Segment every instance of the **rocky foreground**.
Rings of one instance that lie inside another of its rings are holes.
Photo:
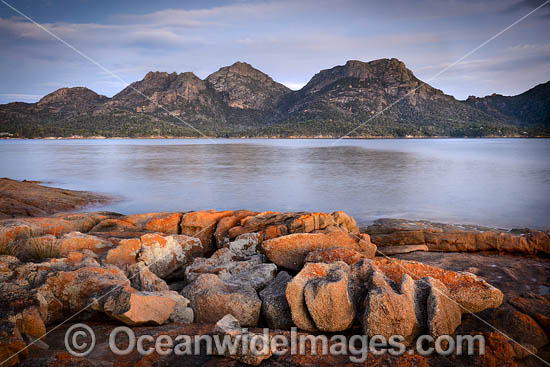
[[[127,325],[138,335],[192,335],[257,333],[263,327],[270,327],[269,337],[288,334],[293,326],[304,334],[384,335],[402,335],[409,346],[420,335],[483,335],[487,341],[485,356],[368,355],[365,366],[452,366],[457,365],[490,366],[541,365],[550,357],[548,339],[550,328],[550,236],[548,232],[523,230],[510,231],[399,220],[380,220],[360,231],[354,219],[343,212],[325,213],[262,213],[243,211],[206,211],[182,213],[151,213],[127,216],[105,212],[55,215],[50,217],[7,219],[0,221],[0,362],[4,366],[85,366],[224,365],[255,364],[285,366],[310,365],[352,365],[347,356],[291,355],[259,355],[207,356],[141,355],[136,352],[116,359],[107,348],[109,331],[116,326]],[[97,336],[96,348],[84,358],[70,355],[63,344],[64,333],[72,323],[83,320],[94,328]],[[77,313],[66,325],[54,327]]]

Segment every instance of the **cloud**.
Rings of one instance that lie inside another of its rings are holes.
[[[504,11],[533,1],[497,0],[478,1],[438,0],[421,0],[414,2],[346,0],[335,2],[324,0],[284,1],[247,1],[225,2],[220,6],[197,9],[162,9],[142,14],[115,14],[102,18],[102,22],[73,23],[49,18],[42,25],[128,82],[140,79],[150,70],[177,72],[191,71],[203,78],[221,67],[239,60],[248,62],[293,89],[298,89],[320,70],[343,64],[349,59],[370,60],[387,57],[401,58],[419,76],[431,76],[516,19],[516,13]],[[0,18],[0,47],[4,50],[0,65],[4,91],[15,90],[33,95],[49,93],[53,87],[84,85],[106,95],[117,93],[123,85],[33,24],[20,17]],[[442,78],[437,86],[448,92],[464,95],[466,88],[477,94],[487,90],[480,84],[500,69],[522,69],[528,80],[534,80],[539,69],[529,70],[526,65],[539,65],[544,62],[544,49],[537,49],[543,37],[542,25],[529,19],[504,35]],[[484,75],[477,81],[468,79],[472,75]],[[523,47],[505,51],[509,47]]]
[[[540,0],[522,0],[515,2],[507,7],[501,12],[506,13],[516,13],[522,11],[527,11],[535,9],[542,5],[546,1]],[[544,18],[550,18],[550,4],[546,4],[546,5],[539,9],[536,16]]]

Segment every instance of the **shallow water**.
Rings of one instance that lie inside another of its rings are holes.
[[[335,140],[305,140],[219,139],[215,144],[207,140],[193,139],[154,140],[0,140],[0,177],[45,181],[52,186],[114,194],[123,197],[121,201],[97,208],[128,214],[155,211],[183,211],[205,209],[240,209],[288,211],[300,210],[315,211],[343,210],[353,215],[362,224],[379,217],[397,217],[505,227],[550,227],[550,139],[427,139],[343,140],[334,145]]]

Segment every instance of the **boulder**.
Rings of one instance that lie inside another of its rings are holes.
[[[239,257],[246,258],[258,254],[257,247],[261,241],[261,235],[258,233],[247,233],[237,237],[234,241],[228,243],[228,247],[235,255]]]
[[[137,256],[141,248],[141,242],[139,238],[135,238],[131,239],[127,239],[121,240],[117,246],[112,249],[108,251],[106,258],[104,261],[105,264],[115,265],[119,267],[124,268],[135,263],[136,263]]]
[[[220,219],[216,227],[214,235],[217,247],[220,248],[230,241],[229,234],[229,230],[233,227],[237,226],[243,218],[254,215],[257,213],[246,210],[239,210],[241,211],[236,211],[233,215],[227,216]]]
[[[416,315],[415,306],[409,295],[405,293],[399,293],[394,290],[397,286],[391,284],[392,280],[387,279],[381,271],[375,270],[370,277],[367,287],[368,291],[364,301],[362,320],[363,333],[368,336],[381,335],[388,339],[393,335],[402,335],[405,339],[405,343],[410,343],[415,336],[415,334],[420,328]]]
[[[2,366],[6,366],[6,367],[19,365],[28,355],[29,351],[26,349],[27,345],[18,329],[14,323],[6,319],[0,319],[0,359],[2,362]]]
[[[423,221],[411,221],[403,219],[389,219],[383,218],[376,221],[365,230],[370,234],[372,242],[381,247],[426,245],[430,251],[461,252],[486,251],[493,251],[532,254],[550,254],[550,234],[546,231],[525,230],[507,231],[499,229],[468,225],[453,225]]]
[[[98,255],[105,253],[113,247],[112,243],[98,237],[78,232],[71,232],[66,234],[60,239],[58,244],[61,255],[67,255],[72,252],[80,252],[84,250],[89,250]]]
[[[226,283],[216,275],[212,274],[202,274],[192,283],[186,286],[182,291],[182,295],[186,298],[190,300],[190,306],[193,310],[195,315],[195,321],[203,323],[215,323],[227,314],[232,314],[244,326],[256,326],[259,319],[261,307],[261,302],[256,292],[252,287],[244,286],[239,286]]]
[[[133,288],[138,290],[148,292],[160,292],[169,290],[167,283],[156,275],[146,266],[144,262],[139,262],[128,267],[127,274]]]
[[[430,335],[436,339],[440,336],[445,335],[452,335],[457,327],[461,324],[462,311],[458,304],[452,299],[449,291],[445,285],[440,281],[433,278],[427,277],[415,282],[423,282],[428,285],[427,310],[427,324]]]
[[[317,263],[333,263],[338,261],[342,261],[348,264],[348,265],[352,265],[364,258],[366,258],[366,255],[353,249],[337,247],[333,248],[318,250],[316,250],[309,252],[305,259],[306,263],[310,262]]]
[[[504,303],[502,306],[496,309],[486,310],[478,314],[478,317],[485,321],[482,322],[474,316],[464,314],[464,323],[468,325],[474,324],[475,326],[470,326],[470,329],[474,327],[478,330],[491,332],[497,330],[503,333],[515,341],[525,346],[529,345],[536,350],[548,344],[549,340],[547,335],[548,329],[544,330],[533,318],[526,314],[517,310],[508,303]],[[461,333],[464,328],[461,326],[456,333]],[[490,325],[484,323],[486,322]]]
[[[249,286],[253,288],[257,291],[261,290],[269,283],[273,280],[277,272],[277,266],[274,264],[263,263],[254,265],[247,269],[239,272],[224,279],[225,283],[233,284],[241,286]]]
[[[130,282],[122,271],[115,267],[104,268],[98,267],[86,267],[71,271],[57,272],[48,277],[44,285],[40,287],[39,291],[45,293],[51,292],[51,295],[61,303],[65,314],[77,312],[86,307],[96,299],[115,288],[123,288],[130,287]]]
[[[512,299],[508,302],[517,309],[533,318],[547,333],[550,333],[550,295],[542,296],[530,293]]]
[[[368,236],[361,238],[355,237],[347,233],[340,230],[332,230],[325,233],[301,233],[284,236],[265,241],[261,245],[262,252],[267,256],[270,261],[278,265],[293,270],[300,270],[309,252],[316,250],[335,248],[335,247],[348,248],[363,253],[366,257],[370,258],[374,257],[376,247],[368,241]]]
[[[242,234],[263,231],[270,227],[285,226],[285,230],[281,229],[285,234],[288,230],[287,223],[298,216],[296,213],[283,213],[268,211],[255,214],[241,219],[239,226],[232,227],[228,232],[230,239],[233,239]],[[271,233],[275,235],[275,232]]]
[[[172,213],[162,212],[160,213],[149,213],[126,216],[120,219],[142,230],[154,232],[159,232],[165,234],[179,234],[179,225],[182,217],[182,213]]]
[[[307,263],[303,268],[287,285],[285,293],[291,312],[293,322],[299,328],[308,331],[317,331],[318,328],[309,310],[304,293],[307,284],[314,279],[324,278],[330,276],[335,273],[349,270],[348,265],[342,262],[338,262],[333,264],[315,263]],[[316,312],[315,316],[320,320],[328,313],[333,312],[340,312],[340,310],[333,309],[338,306],[338,301],[334,300],[334,303],[327,301],[323,298],[319,298],[317,303],[313,296],[308,299],[311,300]],[[334,307],[324,311],[319,310],[322,302],[328,307]],[[339,283],[335,288],[341,287]],[[327,292],[324,292],[322,297],[324,297]],[[339,291],[343,293],[340,289],[333,292]],[[323,327],[327,323],[322,323]],[[338,317],[345,318],[343,315]]]
[[[141,237],[141,249],[136,260],[142,261],[148,266],[153,273],[162,278],[166,278],[170,276],[178,276],[183,275],[184,270],[184,266],[192,262],[195,257],[200,256],[204,254],[204,249],[199,239],[183,235],[164,236],[157,234],[146,234]]]
[[[474,274],[463,272],[456,272],[445,270],[414,261],[377,258],[373,260],[373,264],[378,267],[380,271],[395,282],[399,282],[404,274],[408,274],[415,280],[426,277],[430,277],[441,281],[449,290],[452,297],[460,306],[463,312],[471,312],[476,313],[489,308],[496,308],[502,303],[503,297],[502,292]]]
[[[329,226],[334,226],[336,223],[332,215],[325,213],[308,213],[298,216],[296,219],[292,220],[288,226],[290,233],[308,233],[312,232],[316,230],[320,230],[324,229]]]
[[[290,307],[286,298],[286,292],[287,284],[291,281],[292,277],[286,272],[281,270],[274,280],[269,283],[259,294],[262,304],[261,308],[263,316],[267,322],[269,328],[275,329],[290,330],[293,324]]]
[[[184,215],[181,222],[181,234],[199,238],[206,252],[213,251],[217,248],[214,243],[213,237],[218,221],[225,217],[233,215],[234,211],[221,211],[210,210],[206,211],[190,212]]]
[[[225,280],[243,271],[245,271],[259,264],[263,263],[264,260],[263,255],[254,255],[247,259],[243,259],[237,256],[228,248],[223,248],[218,250],[209,258],[195,258],[192,264],[185,268],[185,278],[188,283],[193,281],[202,274],[215,274]]]
[[[355,312],[352,298],[348,289],[348,269],[341,267],[330,270],[327,276],[322,278],[310,279],[304,288],[304,297],[308,312],[316,327],[321,331],[330,332],[344,331],[351,326],[355,318]]]
[[[227,337],[231,338],[231,344],[234,349],[228,348],[217,352],[223,355],[249,365],[260,365],[265,360],[271,357],[273,352],[271,346],[271,337],[250,332],[241,328],[238,320],[229,313],[217,322],[214,329],[214,333],[221,337]],[[243,345],[243,343],[251,343],[247,345]]]
[[[160,325],[166,322],[174,312],[177,301],[172,297],[168,296],[163,292],[140,292],[128,287],[116,289],[107,294],[107,296],[98,303],[94,303],[93,309],[104,312],[111,317],[121,321],[127,325],[134,326],[148,324],[155,324]]]
[[[125,220],[121,218],[120,219],[116,218],[111,218],[103,220],[96,225],[90,230],[91,233],[104,232],[140,232],[140,228]]]
[[[356,234],[359,234],[359,229],[354,218],[350,216],[346,213],[342,211],[336,211],[331,214],[334,219],[335,224],[339,227],[344,229],[349,232]]]
[[[163,296],[164,295],[171,298],[176,301],[173,312],[170,316],[169,321],[177,323],[192,323],[194,320],[194,313],[193,309],[189,305],[190,301],[176,292],[171,291],[169,292],[163,292]]]

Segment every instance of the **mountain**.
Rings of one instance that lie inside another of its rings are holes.
[[[504,121],[520,125],[543,125],[550,128],[550,81],[543,84],[540,84],[529,90],[516,96],[504,96],[496,94],[480,98],[470,96],[465,102],[470,106],[479,109],[501,121]]]
[[[210,84],[197,77],[194,73],[188,72],[180,73],[148,72],[142,81],[134,82],[113,97],[109,102],[110,106],[138,113],[143,113],[170,118],[175,116],[177,121],[183,120],[193,125],[225,124],[224,106],[216,92]]]
[[[197,129],[206,135],[224,137],[241,136],[342,136],[352,131],[352,136],[464,136],[550,135],[549,116],[549,81],[517,96],[507,97],[495,95],[482,98],[471,97],[462,102],[421,81],[398,59],[382,59],[368,62],[352,60],[343,65],[320,71],[300,91],[292,91],[247,63],[241,62],[220,69],[202,80],[191,72],[178,73],[148,72],[142,80],[133,83],[111,98],[99,95],[86,88],[62,88],[46,96],[36,103],[11,103],[0,106],[0,134],[25,137],[82,135],[125,136],[198,136]]]
[[[284,103],[284,109],[292,120],[304,120],[329,119],[343,121],[354,120],[365,124],[363,131],[367,134],[375,128],[383,129],[390,126],[396,133],[420,135],[438,135],[442,131],[469,124],[484,123],[498,123],[497,119],[458,101],[453,97],[445,94],[440,90],[422,82],[401,61],[395,59],[382,59],[369,62],[349,61],[344,65],[321,71],[313,77],[307,85],[299,91],[288,96]]]
[[[243,62],[236,62],[233,65],[221,68],[216,72],[208,76],[206,79],[220,95],[224,102],[231,108],[263,110],[274,110],[281,97],[290,92],[290,89],[283,85],[274,81],[272,78],[248,64]]]

